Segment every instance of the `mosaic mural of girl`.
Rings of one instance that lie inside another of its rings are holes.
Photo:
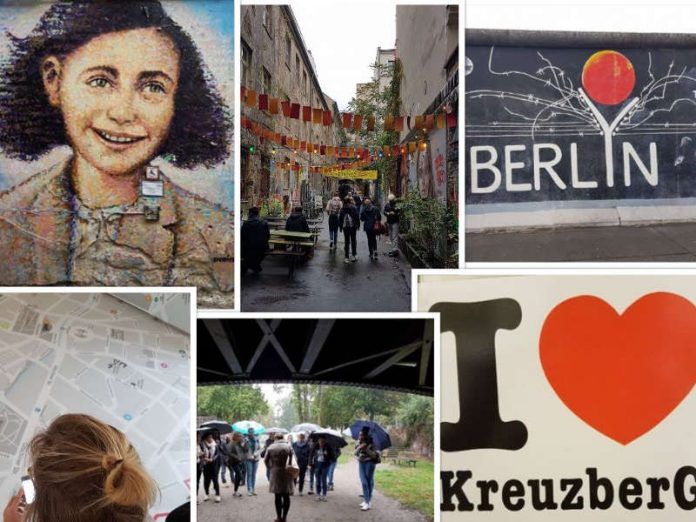
[[[87,285],[150,286],[173,285],[197,286],[201,294],[229,296],[233,286],[233,225],[231,213],[172,183],[152,161],[162,157],[177,167],[188,169],[218,165],[230,156],[232,117],[190,36],[169,17],[157,0],[118,1],[53,2],[28,38],[12,38],[10,55],[0,63],[0,148],[10,159],[35,160],[60,145],[69,145],[73,152],[70,158],[0,194],[0,285]]]

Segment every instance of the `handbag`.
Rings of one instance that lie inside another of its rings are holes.
[[[383,233],[383,226],[381,222],[376,220],[375,221],[372,228],[373,228],[373,232],[375,235],[379,235]]]
[[[299,476],[299,472],[300,472],[299,468],[295,466],[292,464],[288,464],[286,467],[286,473],[288,477],[292,480],[294,480]]]

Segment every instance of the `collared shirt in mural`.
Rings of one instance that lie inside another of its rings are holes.
[[[231,213],[181,188],[164,177],[164,197],[158,198],[159,221],[146,221],[142,202],[92,210],[81,202],[73,191],[70,179],[70,159],[38,174],[0,196],[0,252],[5,266],[0,272],[0,285],[196,286],[204,297],[207,293],[211,301],[229,301],[233,283],[233,223]]]

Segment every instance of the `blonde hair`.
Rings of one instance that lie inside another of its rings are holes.
[[[157,486],[143,466],[137,453],[124,434],[115,428],[87,415],[69,414],[57,417],[45,431],[36,435],[30,443],[31,473],[35,484],[36,501],[28,507],[27,520],[34,522],[143,522],[157,495]]]

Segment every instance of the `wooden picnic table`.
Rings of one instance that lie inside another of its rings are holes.
[[[284,255],[289,257],[290,262],[289,273],[289,277],[292,277],[298,260],[306,257],[307,253],[302,251],[300,247],[306,247],[313,248],[312,233],[299,232],[282,230],[271,230],[270,235],[269,244],[292,247],[291,250],[274,250],[274,255]]]

